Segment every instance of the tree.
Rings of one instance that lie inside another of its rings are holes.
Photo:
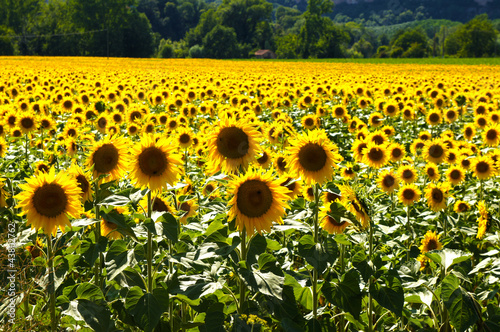
[[[309,0],[307,10],[303,15],[305,19],[305,23],[300,32],[299,38],[300,42],[300,51],[303,58],[307,58],[311,56],[316,56],[318,49],[318,43],[325,28],[331,20],[321,16],[331,12],[333,9],[334,3],[330,0]]]
[[[422,29],[417,28],[410,30],[406,30],[396,34],[392,41],[392,50],[391,57],[423,57],[427,56],[429,49],[427,40],[427,36]]]
[[[277,38],[276,42],[277,46],[276,54],[278,58],[283,59],[294,59],[298,58],[299,44],[298,36],[295,34],[290,34]]]
[[[215,10],[213,9],[209,9],[201,15],[201,17],[196,27],[189,30],[186,35],[185,39],[189,47],[196,45],[201,45],[203,42],[203,38],[214,28],[220,23],[220,19]]]
[[[223,59],[234,58],[238,58],[240,55],[237,38],[236,34],[233,28],[227,27],[220,25],[216,25],[203,39],[203,46],[204,54],[209,58]]]
[[[494,52],[497,32],[494,28],[491,22],[488,18],[487,14],[483,14],[476,17],[470,21],[458,28],[456,32],[450,35],[445,42],[445,48],[448,54],[456,54],[461,57],[480,57],[492,55]]]

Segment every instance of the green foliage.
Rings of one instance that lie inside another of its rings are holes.
[[[391,42],[393,50],[393,58],[396,54],[399,57],[419,58],[427,56],[428,50],[427,41],[427,37],[423,30],[419,29],[413,29],[415,30],[402,31],[394,37]]]
[[[298,37],[296,34],[288,34],[277,39],[277,47],[276,54],[279,59],[298,59],[299,44]]]
[[[172,44],[170,40],[167,41],[167,40],[162,39],[158,50],[158,57],[161,58],[172,58],[174,55],[174,49]]]
[[[488,20],[488,17],[485,13],[476,17],[470,21],[458,28],[457,31],[449,36],[446,42],[446,49],[449,55],[457,55],[461,57],[484,57],[493,55],[495,49],[496,37],[498,33],[493,26],[492,22]]]
[[[238,58],[240,55],[238,43],[236,34],[233,28],[227,27],[220,25],[216,25],[203,39],[203,45],[204,51],[207,57],[212,58],[224,59],[233,58]]]

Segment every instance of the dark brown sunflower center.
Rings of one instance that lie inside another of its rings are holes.
[[[398,158],[402,155],[402,151],[398,148],[396,148],[392,150],[392,157],[397,158]]]
[[[205,187],[206,192],[209,193],[213,192],[214,190],[215,189],[213,185],[209,184]]]
[[[167,159],[165,153],[157,147],[148,147],[141,152],[138,158],[139,167],[142,173],[148,176],[159,176],[163,174],[167,167]]]
[[[249,147],[249,142],[248,135],[241,129],[237,127],[226,127],[221,130],[217,138],[217,142],[216,142],[218,151],[225,157],[231,159],[236,159],[244,157],[248,153]]]
[[[43,128],[47,128],[50,127],[50,121],[49,121],[45,119],[41,121],[41,125]]]
[[[187,144],[190,140],[191,139],[189,134],[185,133],[181,134],[179,138],[179,142],[183,144]]]
[[[236,204],[238,209],[245,217],[256,218],[264,216],[270,208],[273,202],[273,195],[269,187],[265,182],[258,180],[247,180],[239,186],[237,193],[237,200]]]
[[[257,159],[257,162],[262,165],[263,164],[267,162],[269,158],[266,152],[265,151],[261,157]]]
[[[488,130],[486,134],[486,138],[489,140],[493,140],[497,139],[498,133],[497,135],[497,131],[495,129],[491,129],[489,130]]]
[[[362,143],[358,145],[357,149],[358,153],[362,154],[362,152],[367,146],[367,144],[366,143]]]
[[[67,100],[63,103],[63,107],[66,109],[71,109],[73,105],[72,101],[68,100]]]
[[[38,214],[49,218],[53,218],[58,216],[65,211],[68,201],[67,195],[64,190],[60,185],[55,183],[46,184],[38,188],[33,195],[32,202]]]
[[[368,152],[367,156],[371,161],[376,162],[377,162],[383,159],[384,157],[384,153],[382,149],[378,148],[373,148]]]
[[[40,164],[39,166],[38,164],[38,170],[45,173],[49,172],[49,168],[48,166],[44,164]]]
[[[118,150],[114,145],[109,143],[110,144],[105,144],[98,148],[93,155],[94,170],[99,173],[109,173],[117,166],[119,158],[119,154]]]
[[[403,194],[403,198],[407,200],[411,200],[415,199],[416,195],[415,191],[412,189],[405,189],[402,194]]]
[[[476,169],[477,173],[486,173],[488,172],[490,167],[488,163],[483,161],[476,163]]]
[[[456,114],[456,112],[451,110],[446,113],[447,118],[451,120],[455,118]]]
[[[465,132],[466,136],[472,136],[473,132],[472,128],[468,127],[465,129]]]
[[[444,198],[444,194],[443,193],[440,189],[436,188],[434,188],[431,193],[432,199],[433,201],[437,203],[441,203],[442,202]]]
[[[428,251],[430,251],[434,250],[438,248],[438,245],[436,241],[437,240],[431,239],[428,242],[427,247]]]
[[[456,180],[460,179],[461,173],[460,171],[455,169],[450,172],[450,178],[454,180]]]
[[[34,122],[33,119],[29,118],[23,118],[21,121],[21,126],[26,129],[30,129],[34,126]]]
[[[486,119],[484,118],[479,118],[477,121],[478,125],[482,127],[484,127],[486,124]]]
[[[103,117],[99,118],[99,119],[97,123],[99,128],[101,128],[101,129],[106,127],[107,123],[107,119]]]
[[[89,190],[90,186],[89,182],[88,181],[84,175],[80,174],[76,176],[77,184],[84,194]]]
[[[353,175],[354,173],[354,171],[350,168],[346,168],[345,170],[345,174],[348,175]]]
[[[384,137],[381,135],[375,135],[372,137],[372,141],[376,143],[378,145],[380,145],[384,143],[385,141]]]
[[[411,111],[409,110],[405,110],[404,112],[404,116],[407,117],[411,117]]]
[[[381,118],[377,116],[373,116],[372,119],[372,123],[374,124],[378,124],[381,120]]]
[[[285,171],[286,169],[286,165],[287,167],[286,161],[284,157],[278,157],[277,162],[278,169],[281,171]]]
[[[458,209],[460,212],[464,212],[468,210],[468,208],[467,204],[463,203],[461,203],[458,205]]]
[[[433,158],[434,158],[438,159],[442,157],[444,153],[444,150],[442,146],[435,144],[436,145],[431,145],[429,148],[429,155]]]
[[[160,199],[156,197],[153,201],[152,207],[153,211],[164,212],[170,212],[168,206]]]
[[[307,118],[305,121],[305,125],[308,126],[312,126],[314,124],[314,120],[311,118]]]
[[[409,179],[413,178],[414,173],[411,170],[407,169],[403,171],[402,176],[405,179]]]
[[[75,129],[74,128],[70,128],[67,132],[67,135],[71,137],[77,136],[75,135],[77,134]]]
[[[338,116],[339,117],[344,115],[344,109],[341,107],[337,107],[334,112],[336,116]]]
[[[17,118],[14,116],[9,116],[7,120],[8,124],[12,126],[16,123]]]
[[[340,199],[341,197],[341,196],[335,193],[329,192],[328,191],[326,195],[326,199],[328,202],[332,202],[336,200],[336,199]]]
[[[429,117],[429,119],[431,123],[435,123],[439,121],[440,118],[438,114],[436,113],[432,113]]]
[[[386,110],[386,111],[388,114],[392,114],[396,112],[396,107],[393,105],[389,105]]]
[[[383,179],[383,181],[382,182],[384,187],[388,188],[392,187],[395,183],[395,178],[391,175],[386,175]]]
[[[346,220],[342,221],[338,221],[334,218],[328,215],[327,217],[328,219],[328,223],[334,226],[339,227],[343,226],[346,222]]]
[[[471,162],[470,161],[469,159],[464,159],[461,161],[461,165],[466,168],[468,168],[469,167]]]
[[[326,165],[327,161],[327,155],[323,147],[316,143],[308,143],[301,148],[298,154],[299,162],[303,168],[307,171],[315,172],[320,170]]]

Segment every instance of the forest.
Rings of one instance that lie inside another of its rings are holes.
[[[448,7],[445,1],[398,1],[361,3],[355,6],[341,2],[336,6],[332,0],[316,0],[302,1],[280,0],[273,2],[262,0],[225,0],[219,1],[185,0],[0,0],[0,55],[81,56],[188,58],[252,58],[258,49],[271,49],[280,59],[315,58],[362,58],[484,57],[494,57],[500,55],[500,13],[488,4],[482,7],[471,6],[472,1],[459,1]]]

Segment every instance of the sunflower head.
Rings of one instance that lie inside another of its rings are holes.
[[[387,145],[379,145],[374,142],[369,142],[365,149],[363,158],[363,162],[371,167],[376,169],[380,168],[384,166],[389,162],[390,156],[387,149]]]
[[[425,235],[421,242],[421,246],[419,248],[422,254],[424,254],[433,250],[440,250],[442,249],[442,245],[439,239],[441,235],[436,233],[429,230]]]
[[[399,180],[397,176],[390,171],[388,170],[384,170],[386,171],[381,172],[378,178],[378,183],[383,192],[391,193],[399,187]]]
[[[287,158],[287,163],[290,167],[291,172],[302,177],[307,184],[316,183],[322,184],[333,176],[333,167],[343,159],[340,155],[336,146],[329,140],[324,131],[320,130],[313,130],[291,140],[290,145],[287,149],[289,154]]]
[[[432,211],[440,211],[446,208],[447,199],[449,187],[446,183],[438,184],[431,183],[425,190],[425,195],[428,204]]]
[[[93,168],[94,179],[102,175],[108,175],[107,180],[111,181],[121,179],[127,168],[129,159],[127,151],[128,147],[127,140],[121,137],[113,138],[105,137],[103,140],[96,142],[90,154],[87,159],[87,168]]]
[[[281,185],[282,180],[274,179],[272,172],[262,173],[251,170],[239,177],[234,177],[229,186],[229,191],[233,196],[229,202],[230,207],[229,216],[230,220],[235,219],[238,230],[246,229],[248,235],[251,236],[255,230],[261,234],[263,230],[269,232],[273,221],[281,224],[285,209],[288,208],[289,190],[285,187]]]
[[[401,187],[398,194],[399,198],[400,201],[407,206],[412,205],[417,201],[420,200],[421,192],[413,183],[409,184],[406,184]]]
[[[485,180],[495,175],[497,171],[495,165],[493,161],[490,157],[486,155],[487,156],[481,156],[471,160],[471,169],[474,176],[481,180]]]
[[[63,231],[65,226],[71,226],[68,217],[78,218],[83,211],[80,198],[81,194],[81,190],[78,186],[75,180],[70,177],[67,173],[61,172],[56,175],[53,167],[48,173],[40,173],[28,179],[26,184],[20,184],[19,186],[23,191],[14,197],[18,200],[18,205],[22,210],[21,215],[27,215],[27,223],[35,229],[42,229],[47,234],[55,235],[58,228]]]
[[[337,219],[330,215],[331,210],[330,209],[330,204],[327,204],[320,209],[319,214],[319,225],[330,234],[339,234],[343,233],[346,228],[350,225],[349,221],[345,219]]]

